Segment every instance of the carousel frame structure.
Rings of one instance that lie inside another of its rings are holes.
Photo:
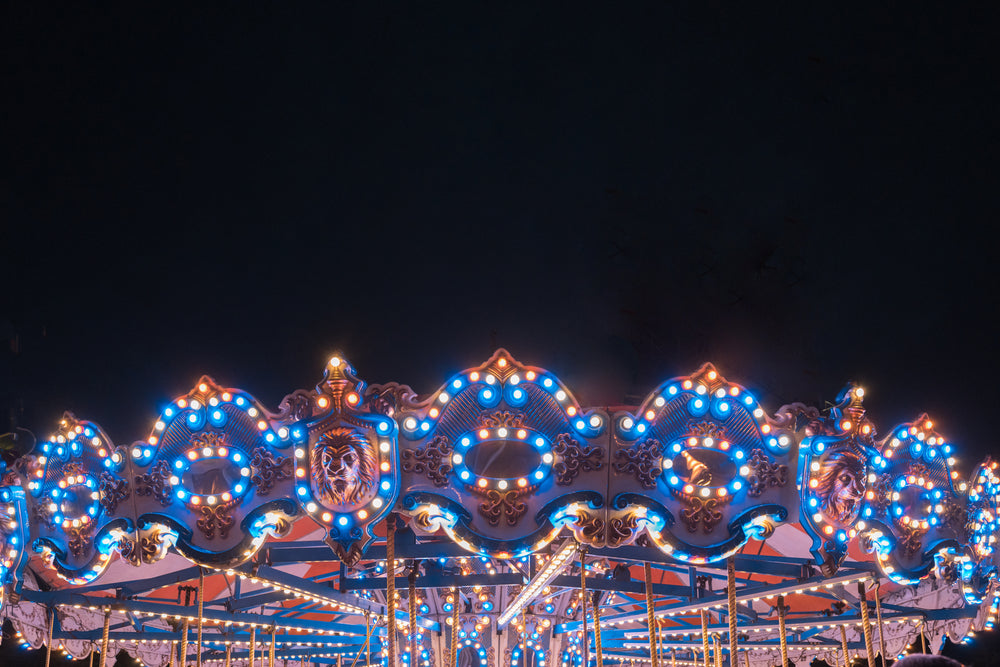
[[[366,665],[520,667],[769,665],[820,658],[839,666],[855,656],[896,655],[914,641],[926,651],[994,625],[997,614],[998,464],[987,460],[962,479],[950,444],[925,414],[878,435],[863,406],[863,388],[849,384],[826,410],[794,403],[769,414],[746,388],[728,381],[710,364],[661,384],[639,406],[583,407],[552,372],[520,363],[502,348],[480,366],[458,373],[426,397],[398,383],[367,386],[341,356],[330,359],[316,389],[293,391],[273,413],[244,391],[220,386],[207,376],[163,409],[146,439],[119,446],[96,424],[66,413],[57,430],[0,478],[0,605],[25,645],[100,659],[122,648],[151,666]]]

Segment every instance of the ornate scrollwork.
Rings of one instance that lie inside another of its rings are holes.
[[[905,557],[909,558],[919,554],[923,545],[923,535],[927,532],[924,528],[919,528],[908,525],[900,528],[900,536],[898,543],[901,552]]]
[[[68,540],[67,546],[71,554],[77,558],[82,558],[86,553],[92,544],[95,530],[95,523],[89,521],[76,526],[70,526],[65,529]]]
[[[680,515],[690,533],[696,533],[700,523],[703,527],[703,533],[711,533],[722,518],[721,503],[718,498],[710,498],[704,499],[697,497],[690,497],[687,502],[688,506],[682,509]]]
[[[579,442],[568,433],[561,433],[556,438],[553,444],[553,450],[561,459],[552,467],[556,477],[556,483],[563,486],[571,485],[581,471],[595,471],[603,469],[604,448],[596,446],[581,446]]]
[[[495,412],[488,414],[483,412],[482,419],[483,426],[490,428],[499,428],[503,427],[510,428],[520,428],[524,426],[525,414],[521,412],[504,410]]]
[[[254,473],[251,479],[256,488],[257,495],[266,496],[277,482],[292,478],[292,460],[288,457],[276,455],[271,451],[263,447],[258,447],[253,450],[251,462]]]
[[[617,460],[614,464],[615,471],[621,474],[633,474],[642,487],[649,489],[655,488],[657,478],[663,473],[660,465],[663,449],[661,443],[653,438],[649,438],[642,442],[634,444],[630,448],[618,450],[615,455]]]
[[[635,513],[631,512],[623,516],[613,516],[608,523],[608,529],[606,538],[607,546],[613,548],[627,543],[633,539],[638,529],[638,521]]]
[[[233,508],[239,503],[238,499],[212,506],[203,505],[198,508],[198,518],[196,524],[198,528],[208,540],[214,539],[217,531],[220,538],[225,539],[228,535],[229,531],[235,523],[232,513]]]
[[[872,497],[870,498],[869,503],[877,510],[878,514],[886,514],[891,503],[891,497],[893,489],[893,476],[889,473],[883,473],[878,478],[874,486]]]
[[[161,460],[156,463],[146,474],[136,475],[134,481],[134,490],[137,496],[151,496],[163,506],[168,506],[171,502],[171,492],[172,488],[169,483],[170,471],[168,464]]]
[[[596,545],[604,543],[604,536],[606,525],[605,519],[599,515],[584,511],[579,513],[576,524],[579,531],[586,539],[587,543]]]
[[[521,499],[518,491],[512,490],[503,491],[497,490],[490,490],[485,493],[486,498],[479,506],[479,512],[491,526],[498,526],[502,517],[509,526],[514,526],[527,511],[527,504]]]
[[[100,475],[99,482],[100,503],[109,515],[114,514],[118,505],[129,497],[130,493],[127,482],[121,479],[109,472],[105,471]]]
[[[448,477],[453,469],[451,458],[453,448],[448,438],[442,435],[437,435],[424,446],[414,450],[404,450],[401,454],[403,471],[418,474],[424,474],[433,482],[436,487],[444,487],[448,485]]]
[[[748,463],[751,472],[747,478],[748,484],[747,494],[752,497],[759,497],[770,487],[784,487],[788,481],[788,469],[787,465],[772,463],[766,453],[760,448],[752,450]]]

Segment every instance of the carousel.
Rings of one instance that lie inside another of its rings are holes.
[[[330,359],[316,389],[293,391],[272,411],[248,393],[202,377],[190,392],[165,406],[146,437],[129,443],[114,440],[96,423],[70,414],[0,479],[0,615],[11,620],[23,644],[103,664],[122,648],[149,667],[307,667],[311,665],[433,667],[759,667],[820,659],[838,667],[859,658],[895,657],[911,644],[929,653],[995,625],[998,464],[986,461],[965,478],[956,469],[956,450],[926,415],[886,429],[865,414],[863,388],[849,384],[825,410],[798,403],[769,410],[747,388],[726,380],[711,364],[660,384],[638,406],[585,407],[555,375],[499,350],[482,365],[456,374],[428,395],[397,383],[367,386],[341,356]]]

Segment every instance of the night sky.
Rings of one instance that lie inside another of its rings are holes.
[[[635,402],[664,380],[712,360],[728,378],[752,388],[770,410],[796,399],[822,407],[849,379],[865,383],[870,414],[882,432],[927,410],[958,448],[964,469],[994,451],[998,250],[991,230],[997,219],[996,23],[992,16],[951,2],[935,10],[793,3],[767,10],[712,2],[694,7],[561,4],[557,7],[418,4],[389,8],[377,3],[304,9],[261,3],[230,3],[214,8],[4,6],[0,30],[3,69],[0,126],[0,299],[0,391],[5,421],[45,437],[65,408],[101,424],[119,444],[146,437],[162,404],[190,388],[202,372],[250,392],[272,407],[291,390],[315,385],[330,354],[343,352],[370,383],[398,380],[425,394],[502,345],[523,361],[551,369],[589,406]]]

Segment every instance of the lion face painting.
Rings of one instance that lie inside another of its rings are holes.
[[[377,481],[377,462],[373,446],[363,434],[347,428],[336,428],[322,435],[312,447],[311,470],[314,491],[318,500],[328,507],[350,505],[356,504],[373,489]]]
[[[859,512],[865,491],[865,465],[861,456],[849,448],[839,450],[831,450],[820,463],[820,473],[815,491],[817,496],[822,499],[824,512],[832,519],[844,525],[853,523]]]

